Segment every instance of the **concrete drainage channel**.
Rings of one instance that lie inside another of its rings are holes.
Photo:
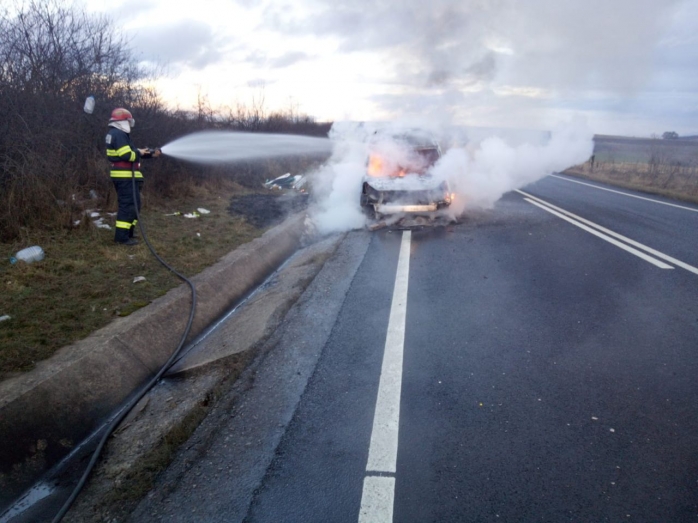
[[[215,401],[256,358],[262,345],[342,241],[340,235],[314,244],[289,257],[300,246],[305,216],[297,215],[232,253],[194,279],[200,298],[193,333],[206,342],[193,341],[167,377],[140,402],[118,429],[87,488],[65,521],[96,521],[98,512],[112,513],[145,493],[159,470],[166,466],[177,447],[188,438]],[[0,384],[0,507],[7,510],[0,518],[0,522],[36,521],[49,519],[70,491],[69,478],[80,472],[85,456],[89,454],[89,440],[133,390],[157,371],[158,359],[165,360],[184,321],[189,298],[185,288],[175,289],[138,313],[118,321],[61,352],[28,375]],[[265,282],[215,330],[205,330],[261,282]],[[12,503],[32,484],[28,497],[19,503]],[[216,347],[215,351],[201,350],[203,346]],[[280,270],[272,272],[287,259]],[[42,475],[45,481],[36,483]]]

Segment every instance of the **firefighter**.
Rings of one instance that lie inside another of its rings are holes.
[[[110,175],[116,189],[118,202],[118,208],[115,231],[115,240],[117,244],[130,246],[139,243],[134,237],[135,227],[137,222],[136,205],[139,212],[141,207],[140,194],[143,181],[143,176],[140,170],[140,159],[155,158],[160,155],[160,150],[136,149],[133,145],[130,138],[130,131],[135,125],[135,121],[129,110],[122,108],[117,108],[112,111],[109,123],[109,130],[106,136],[106,155],[111,164]],[[136,179],[137,191],[134,199],[132,176]]]

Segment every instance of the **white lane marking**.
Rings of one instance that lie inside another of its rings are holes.
[[[404,341],[409,272],[409,264],[411,237],[411,231],[405,231],[402,237],[383,359],[366,470],[374,472],[395,473],[397,456]],[[359,522],[384,523],[392,522],[392,501],[394,494],[394,479],[366,476],[364,483]],[[389,483],[383,479],[393,479],[389,501],[386,493]],[[385,509],[386,502],[390,504],[390,510]]]
[[[596,236],[601,238],[610,243],[637,256],[646,261],[662,269],[672,269],[675,268],[651,257],[600,232],[566,216],[542,204],[527,198],[523,198],[528,202],[550,213],[555,215],[572,224]]]
[[[389,477],[385,477],[367,476],[364,480],[362,499],[358,523],[380,523],[393,521],[394,492],[395,486],[395,478]]]
[[[698,275],[698,268],[681,261],[654,249],[590,221],[570,212],[560,208],[546,201],[520,190],[516,191],[529,198],[537,201],[555,210],[597,229],[606,234],[619,239],[633,246],[643,250],[657,257],[691,272]]]
[[[591,187],[597,189],[619,194],[626,196],[648,201],[681,209],[690,211],[694,212],[698,212],[698,209],[671,203],[661,201],[645,197],[635,195],[620,191],[610,189],[579,181],[570,179],[557,175],[551,174],[550,176],[573,183],[575,183]]]

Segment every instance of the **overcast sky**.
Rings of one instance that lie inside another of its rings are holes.
[[[130,38],[137,57],[142,61],[167,65],[157,84],[166,101],[174,106],[192,108],[200,91],[215,105],[247,104],[264,97],[266,109],[284,109],[292,105],[320,120],[382,120],[405,117],[431,119],[462,125],[544,129],[575,114],[585,115],[595,132],[644,136],[673,129],[681,134],[698,134],[698,0],[293,0],[109,0],[88,0],[88,9],[107,13]]]

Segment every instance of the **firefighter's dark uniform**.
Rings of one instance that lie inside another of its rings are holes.
[[[137,223],[136,204],[141,209],[140,193],[143,180],[139,162],[141,158],[151,158],[151,154],[143,155],[132,145],[129,134],[114,127],[110,127],[106,139],[106,154],[111,163],[110,175],[116,189],[118,200],[118,210],[116,219],[115,242],[120,243],[125,243],[132,237]],[[131,175],[135,175],[137,188],[135,201],[132,184]]]

